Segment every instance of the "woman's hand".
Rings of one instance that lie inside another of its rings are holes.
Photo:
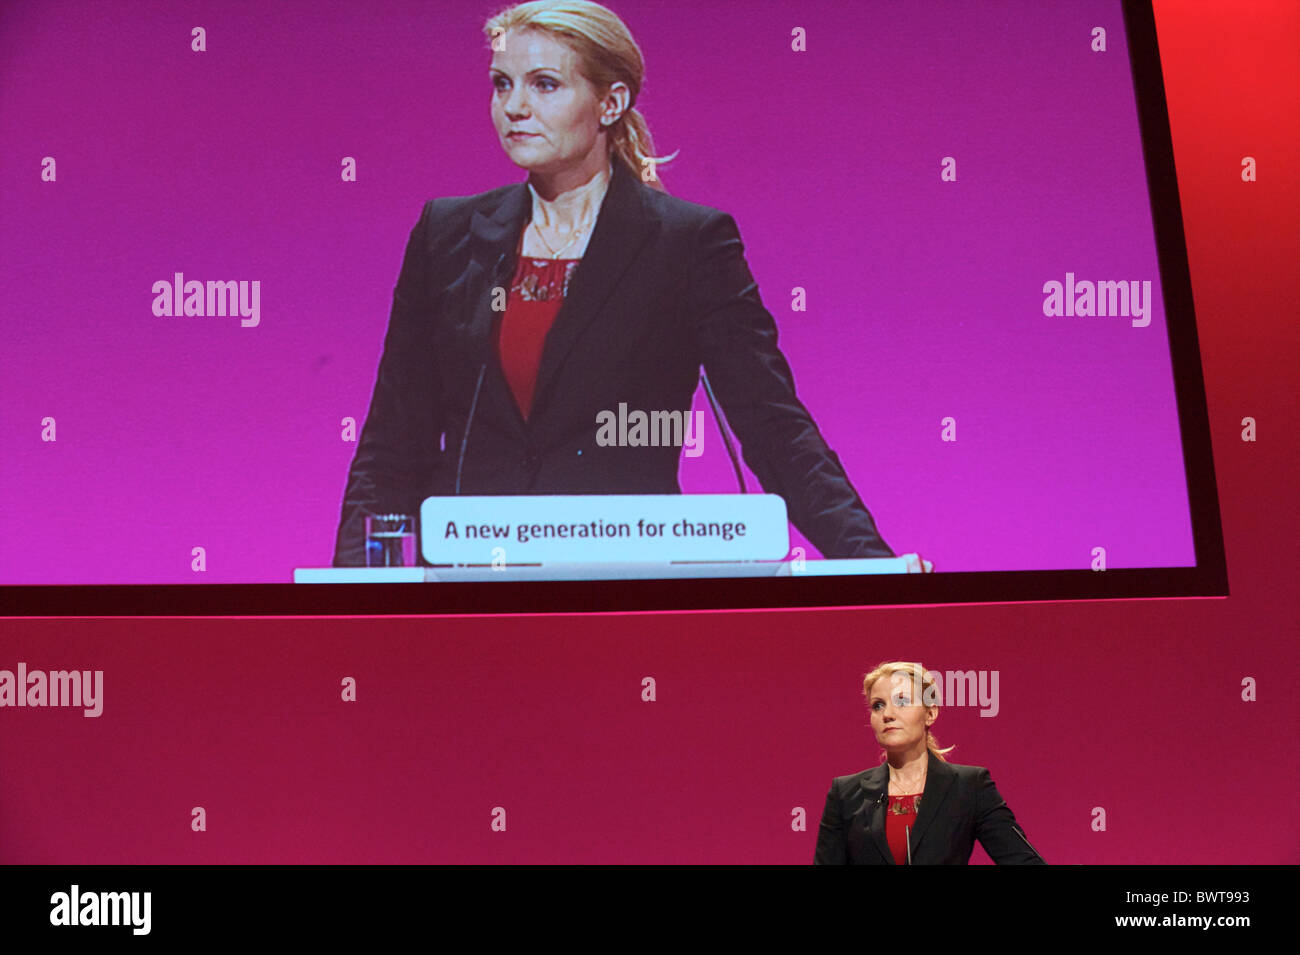
[[[920,557],[919,553],[906,553],[899,556],[907,561],[907,573],[928,573],[933,572],[934,567],[933,563]]]

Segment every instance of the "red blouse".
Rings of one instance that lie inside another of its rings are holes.
[[[523,417],[529,417],[545,339],[562,305],[573,275],[582,259],[549,259],[520,256],[510,284],[506,309],[496,329],[496,346],[504,374]]]
[[[905,865],[908,861],[908,828],[914,832],[922,793],[907,795],[889,795],[886,811],[886,838],[897,865]]]

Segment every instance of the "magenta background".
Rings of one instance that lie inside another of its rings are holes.
[[[988,766],[1030,838],[1051,863],[1300,863],[1300,822],[1293,808],[1300,772],[1290,747],[1298,706],[1296,549],[1300,518],[1292,477],[1300,466],[1300,408],[1297,403],[1300,185],[1292,174],[1300,158],[1300,9],[1290,0],[1254,3],[1248,17],[1234,0],[1156,4],[1202,347],[1232,595],[1228,599],[1085,602],[793,612],[426,619],[291,620],[0,620],[0,667],[105,669],[105,716],[91,720],[69,710],[0,709],[0,862],[548,861],[809,862],[829,778],[873,766],[877,756],[856,682],[877,661],[903,656],[937,669],[1000,669],[1003,711],[993,720],[962,709],[944,710],[935,729],[958,762]],[[359,703],[338,703],[338,682],[346,674],[360,680]],[[1241,156],[1259,159],[1260,182],[1240,182]],[[639,702],[640,678],[658,678],[659,703]],[[209,832],[191,833],[189,809],[207,807]],[[490,810],[507,807],[509,831],[489,832]],[[791,807],[808,809],[809,831],[789,831]],[[1259,680],[1259,703],[1241,703],[1240,680]],[[1258,419],[1259,442],[1240,441],[1242,417]],[[1092,807],[1107,808],[1108,832],[1089,831]]]
[[[490,4],[420,3],[18,3],[0,12],[0,169],[5,224],[0,249],[10,319],[4,331],[0,491],[5,523],[23,530],[0,538],[0,581],[10,584],[192,582],[191,548],[206,547],[206,582],[289,582],[294,567],[329,565],[352,445],[339,440],[341,418],[365,419],[404,243],[427,198],[476,193],[525,178],[500,149],[489,119],[489,55],[480,32]],[[896,553],[919,551],[941,571],[1085,568],[1101,544],[1112,568],[1194,564],[1167,335],[1119,3],[773,3],[658,0],[617,5],[643,49],[649,74],[640,100],[661,154],[682,150],[662,175],[672,194],[733,213],[804,400]],[[237,318],[154,318],[152,284],[178,272],[193,280],[261,280],[261,326],[244,329]],[[1123,318],[1044,317],[1042,284],[1076,278],[1152,280],[1152,325],[1138,330]],[[682,463],[684,491],[732,491],[736,483],[711,415],[703,456]],[[1099,22],[1110,30],[1110,52],[1090,53],[1088,31]],[[788,50],[794,24],[807,28],[810,53]],[[957,157],[958,183],[938,181],[942,156]],[[341,157],[357,157],[359,182],[339,181]],[[56,157],[59,182],[39,182],[39,160]],[[190,52],[189,30],[206,26],[208,53]],[[792,287],[808,289],[809,312],[790,311]],[[57,418],[58,443],[39,441],[44,416]],[[944,417],[957,419],[957,443],[939,440]]]

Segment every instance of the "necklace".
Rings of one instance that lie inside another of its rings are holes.
[[[566,249],[581,237],[584,232],[586,227],[575,231],[573,237],[558,250],[553,249],[546,241],[537,223],[534,221],[530,223],[539,239],[550,252],[553,259],[558,258],[560,253]]]
[[[580,239],[591,226],[595,214],[603,203],[604,198],[608,191],[608,185],[613,176],[613,170],[611,166],[609,176],[599,193],[599,197],[595,202],[593,211],[581,229],[576,229],[570,239],[557,250],[550,245],[542,234],[540,227],[535,218],[529,223],[543,246],[548,249],[553,259],[557,259],[561,253],[567,249]],[[529,189],[533,197],[534,209],[540,199],[530,181]],[[582,189],[591,189],[589,185]],[[596,195],[589,191],[588,195]]]
[[[926,777],[926,771],[922,771],[918,780],[914,783],[905,786],[901,779],[893,774],[891,766],[890,781],[891,787],[896,786],[898,790],[897,795],[910,794],[919,788],[923,790]]]

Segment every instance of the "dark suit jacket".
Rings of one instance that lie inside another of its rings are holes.
[[[514,275],[516,241],[533,213],[525,181],[474,196],[435,199],[426,204],[406,248],[369,412],[348,477],[333,564],[364,565],[364,513],[418,513],[419,502],[431,495],[678,493],[679,447],[601,447],[595,442],[601,410],[688,411],[703,366],[746,460],[766,491],[783,496],[791,520],[826,557],[895,557],[799,398],[789,366],[777,346],[777,329],[743,257],[743,245],[732,216],[650,189],[617,160],[588,247],[545,343],[530,418],[522,418],[493,348],[492,290]]]
[[[1031,846],[985,768],[946,763],[930,757],[920,807],[910,841],[913,864],[968,864],[976,838],[996,864],[1047,864]],[[887,762],[873,769],[833,779],[820,825],[814,864],[896,864],[885,837],[885,818],[889,777]]]

